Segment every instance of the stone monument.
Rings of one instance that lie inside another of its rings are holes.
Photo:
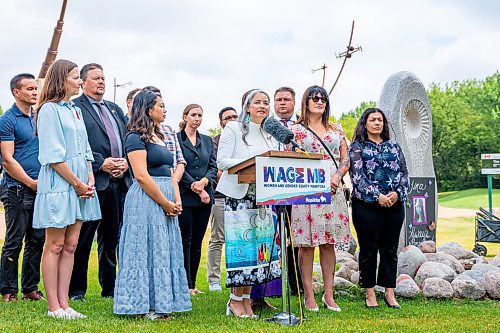
[[[412,72],[404,71],[396,73],[389,77],[384,86],[379,101],[379,108],[384,111],[390,124],[391,137],[397,140],[402,147],[405,156],[410,178],[409,197],[408,205],[406,209],[406,216],[400,240],[400,248],[405,245],[417,245],[424,241],[435,240],[435,233],[437,217],[437,191],[432,154],[432,117],[429,99],[425,88],[419,79]]]

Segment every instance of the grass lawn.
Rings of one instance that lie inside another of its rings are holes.
[[[488,190],[485,188],[474,188],[476,189],[471,189],[459,191],[443,192],[438,194],[438,198],[439,204],[447,207],[454,208],[464,208],[478,210],[480,206],[488,210]],[[493,203],[493,207],[500,208],[500,189],[493,189],[493,193],[492,197]]]
[[[446,242],[456,242],[460,244],[465,248],[469,250],[473,250],[474,244],[475,234],[474,217],[456,217],[458,218],[442,219],[438,219],[437,233],[436,238],[437,242],[437,246],[439,246]],[[500,243],[479,243],[487,247],[487,257],[493,257],[500,254]]]
[[[97,262],[95,245],[92,254],[89,273],[89,289],[87,295],[87,303],[71,303],[73,307],[87,315],[88,319],[75,321],[60,321],[46,317],[46,303],[21,301],[13,304],[0,303],[0,332],[127,332],[131,333],[142,332],[275,332],[293,331],[308,332],[491,332],[500,332],[500,302],[488,300],[478,301],[454,300],[432,300],[421,298],[410,300],[399,299],[402,310],[393,310],[382,306],[377,309],[365,309],[361,290],[355,297],[345,296],[336,297],[337,302],[343,309],[341,313],[333,313],[321,308],[320,313],[307,313],[309,320],[304,322],[300,327],[288,328],[262,321],[240,320],[225,316],[225,307],[229,294],[228,289],[218,293],[209,293],[206,279],[206,262],[207,236],[204,243],[204,254],[200,268],[197,287],[206,293],[193,298],[193,310],[188,313],[174,315],[172,320],[165,322],[153,322],[139,318],[115,316],[112,312],[113,300],[100,298],[100,288],[97,281]],[[474,218],[461,218],[439,219],[437,239],[438,246],[444,242],[453,241],[459,242],[468,249],[472,249],[474,241]],[[467,192],[439,194],[439,202],[450,207],[477,209],[480,205],[484,207],[485,190],[475,189]],[[485,243],[489,257],[500,253],[500,244]],[[300,311],[295,297],[292,301],[292,312],[298,315]],[[500,193],[498,189],[493,196],[497,198],[496,207],[500,207]],[[274,312],[264,310],[262,318],[270,317]],[[270,299],[271,303],[279,307],[281,299]],[[320,295],[316,295],[317,301],[320,305]]]
[[[229,293],[228,289],[218,293],[209,293],[206,278],[206,255],[202,258],[197,286],[206,293],[193,298],[193,310],[188,313],[174,315],[172,320],[167,322],[153,322],[139,318],[114,316],[112,312],[112,300],[100,298],[100,288],[97,281],[97,265],[96,250],[94,246],[89,273],[89,289],[87,295],[88,303],[74,302],[70,305],[89,316],[86,320],[70,321],[61,321],[46,317],[46,303],[22,301],[12,304],[0,303],[0,332],[130,332],[232,332],[236,331],[247,332],[279,332],[286,331],[321,332],[479,332],[500,332],[500,302],[488,300],[480,301],[450,300],[431,300],[420,298],[413,300],[400,300],[403,310],[391,310],[383,306],[377,309],[365,309],[361,292],[356,297],[340,296],[336,298],[343,311],[339,313],[333,313],[321,308],[319,313],[307,313],[309,320],[304,322],[301,327],[287,328],[262,321],[240,320],[225,316],[225,307]],[[298,301],[294,298],[292,306],[295,314],[299,315]],[[269,299],[275,305],[280,307],[280,299]],[[274,312],[264,311],[263,318],[270,317]],[[317,303],[321,297],[317,294]],[[206,241],[203,248],[206,250]]]

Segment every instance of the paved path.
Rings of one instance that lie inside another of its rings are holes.
[[[466,217],[474,217],[476,213],[476,210],[469,209],[455,208],[451,208],[442,206],[438,206],[438,217],[441,218],[445,218]]]

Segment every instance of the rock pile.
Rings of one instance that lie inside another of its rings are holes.
[[[430,298],[451,298],[482,299],[486,297],[500,300],[500,255],[488,260],[464,248],[459,244],[454,242],[445,243],[438,248],[432,240],[421,244],[417,247],[411,245],[402,249],[398,256],[398,276],[396,282],[395,293],[399,296],[407,298],[413,298],[420,294]],[[344,292],[351,290],[359,285],[359,273],[358,256],[342,251],[337,251],[337,269],[335,273],[334,289]],[[321,269],[318,262],[314,266],[313,286],[315,291],[321,292],[322,284]]]

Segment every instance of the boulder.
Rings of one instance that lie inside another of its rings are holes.
[[[467,270],[457,276],[455,279],[471,279],[475,280],[479,284],[484,287],[484,273],[480,271],[474,270]]]
[[[479,256],[479,257],[467,259],[463,259],[459,260],[464,267],[465,269],[466,266],[470,266],[470,268],[466,268],[467,269],[471,269],[471,268],[474,264],[485,263],[483,264],[488,264],[488,261],[483,256]]]
[[[440,278],[432,277],[427,279],[423,282],[422,293],[424,297],[431,298],[453,298],[453,289],[450,282]]]
[[[350,253],[345,251],[340,250],[336,250],[336,259],[337,263],[339,263],[343,262],[344,259],[347,259],[356,260],[356,257]]]
[[[459,243],[453,242],[448,242],[437,248],[437,251],[447,253],[453,256],[457,259],[469,259],[478,257],[478,255],[462,247]]]
[[[500,271],[489,271],[485,273],[484,278],[484,286],[487,293],[492,299],[500,299]]]
[[[437,262],[442,263],[454,269],[457,274],[464,272],[464,268],[456,258],[449,254],[445,253],[437,252],[439,253],[424,253],[425,257],[426,255],[427,261],[433,262]]]
[[[354,272],[359,270],[359,266],[357,262],[353,260],[347,260],[343,265],[343,266],[347,266],[350,270]]]
[[[418,245],[418,248],[424,253],[435,253],[436,251],[436,243],[433,241],[424,241]]]
[[[395,291],[396,295],[401,296],[407,298],[413,298],[417,296],[420,291],[419,287],[417,285],[414,281],[409,275],[405,274],[400,274],[396,281],[396,286]]]
[[[473,260],[469,259],[459,259],[459,261],[462,266],[465,270],[470,270],[475,263]]]
[[[491,271],[496,271],[500,272],[500,268],[493,265],[480,263],[481,264],[474,264],[472,268],[470,269],[473,270],[480,271],[484,273]]]
[[[427,261],[425,256],[420,249],[412,245],[404,247],[401,251],[398,256],[398,264],[397,266],[399,274],[406,274],[413,278],[414,278],[417,271],[422,264]]]
[[[429,278],[440,278],[445,280],[449,282],[453,281],[456,276],[456,272],[450,267],[442,263],[434,262],[424,262],[420,267],[415,277],[415,281],[420,287],[424,281]]]
[[[494,258],[490,259],[488,263],[495,266],[500,268],[500,255],[495,256]]]
[[[359,285],[359,279],[360,273],[361,272],[358,271],[354,272],[351,276],[350,280],[353,284],[358,285]]]
[[[342,265],[339,270],[335,273],[335,277],[337,278],[338,277],[348,280],[350,280],[350,278],[353,272],[345,265]]]
[[[457,278],[452,281],[451,285],[453,289],[455,297],[471,299],[479,299],[485,296],[486,292],[484,286],[473,279],[469,277],[465,278]]]
[[[355,286],[354,285],[354,284],[347,280],[343,278],[339,277],[335,277],[334,282],[334,289],[339,289],[337,290],[344,289],[349,289]]]

